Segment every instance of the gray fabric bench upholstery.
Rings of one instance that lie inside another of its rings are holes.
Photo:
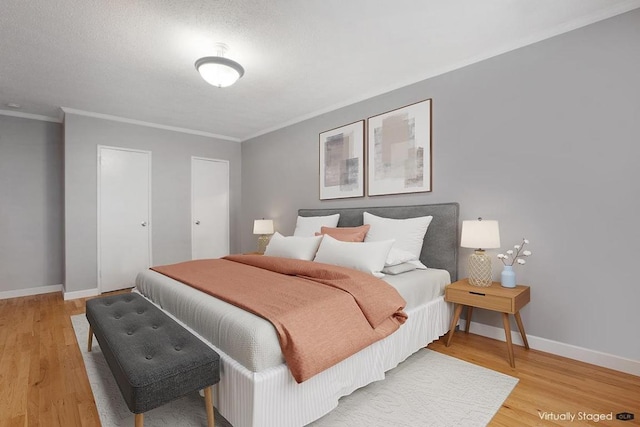
[[[219,381],[220,363],[219,355],[204,343],[146,299],[134,292],[89,300],[86,303],[86,316],[90,326],[89,337],[89,352],[91,348],[92,333],[96,336],[97,340],[125,401],[131,411],[136,414],[140,414],[197,390],[206,389]],[[211,399],[210,393],[206,398]]]

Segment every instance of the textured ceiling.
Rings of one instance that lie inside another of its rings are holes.
[[[366,98],[640,7],[640,0],[289,0],[2,0],[0,11],[0,110],[58,118],[62,107],[215,134],[241,140]],[[216,41],[230,46],[227,56],[243,64],[246,75],[233,86],[221,89],[207,85],[198,75],[193,64],[197,58],[214,54]],[[9,102],[23,106],[17,111],[8,107]]]

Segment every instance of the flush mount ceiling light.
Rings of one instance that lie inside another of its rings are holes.
[[[228,46],[222,43],[216,44],[217,50],[217,56],[211,56],[198,59],[195,63],[195,67],[205,81],[214,86],[221,87],[226,87],[235,83],[244,73],[244,68],[238,63],[230,59],[224,57],[225,52],[228,50]]]

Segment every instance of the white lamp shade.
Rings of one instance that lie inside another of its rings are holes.
[[[462,226],[461,246],[467,248],[483,249],[500,248],[500,243],[499,228],[498,221],[492,220],[464,220]]]
[[[265,219],[255,220],[254,223],[253,234],[261,235],[270,234],[274,234],[274,229],[273,220]]]

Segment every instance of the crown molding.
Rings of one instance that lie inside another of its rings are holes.
[[[219,139],[235,142],[242,142],[239,138],[190,129],[165,125],[149,122],[105,114],[92,112],[65,107],[61,107],[61,110],[66,114],[73,114],[88,117],[125,123],[171,131]]]
[[[56,123],[62,123],[62,119],[58,118],[41,115],[26,113],[17,111],[5,110],[0,110],[0,115],[15,117],[27,119]]]
[[[625,3],[616,5],[576,19],[566,22],[524,38],[510,41],[495,49],[483,52],[477,55],[435,70],[425,75],[417,75],[391,85],[373,90],[365,94],[309,113],[259,131],[241,138],[242,142],[285,128],[304,121],[376,97],[423,81],[497,56],[521,48],[567,33],[624,13],[640,8],[640,0],[630,0]]]

